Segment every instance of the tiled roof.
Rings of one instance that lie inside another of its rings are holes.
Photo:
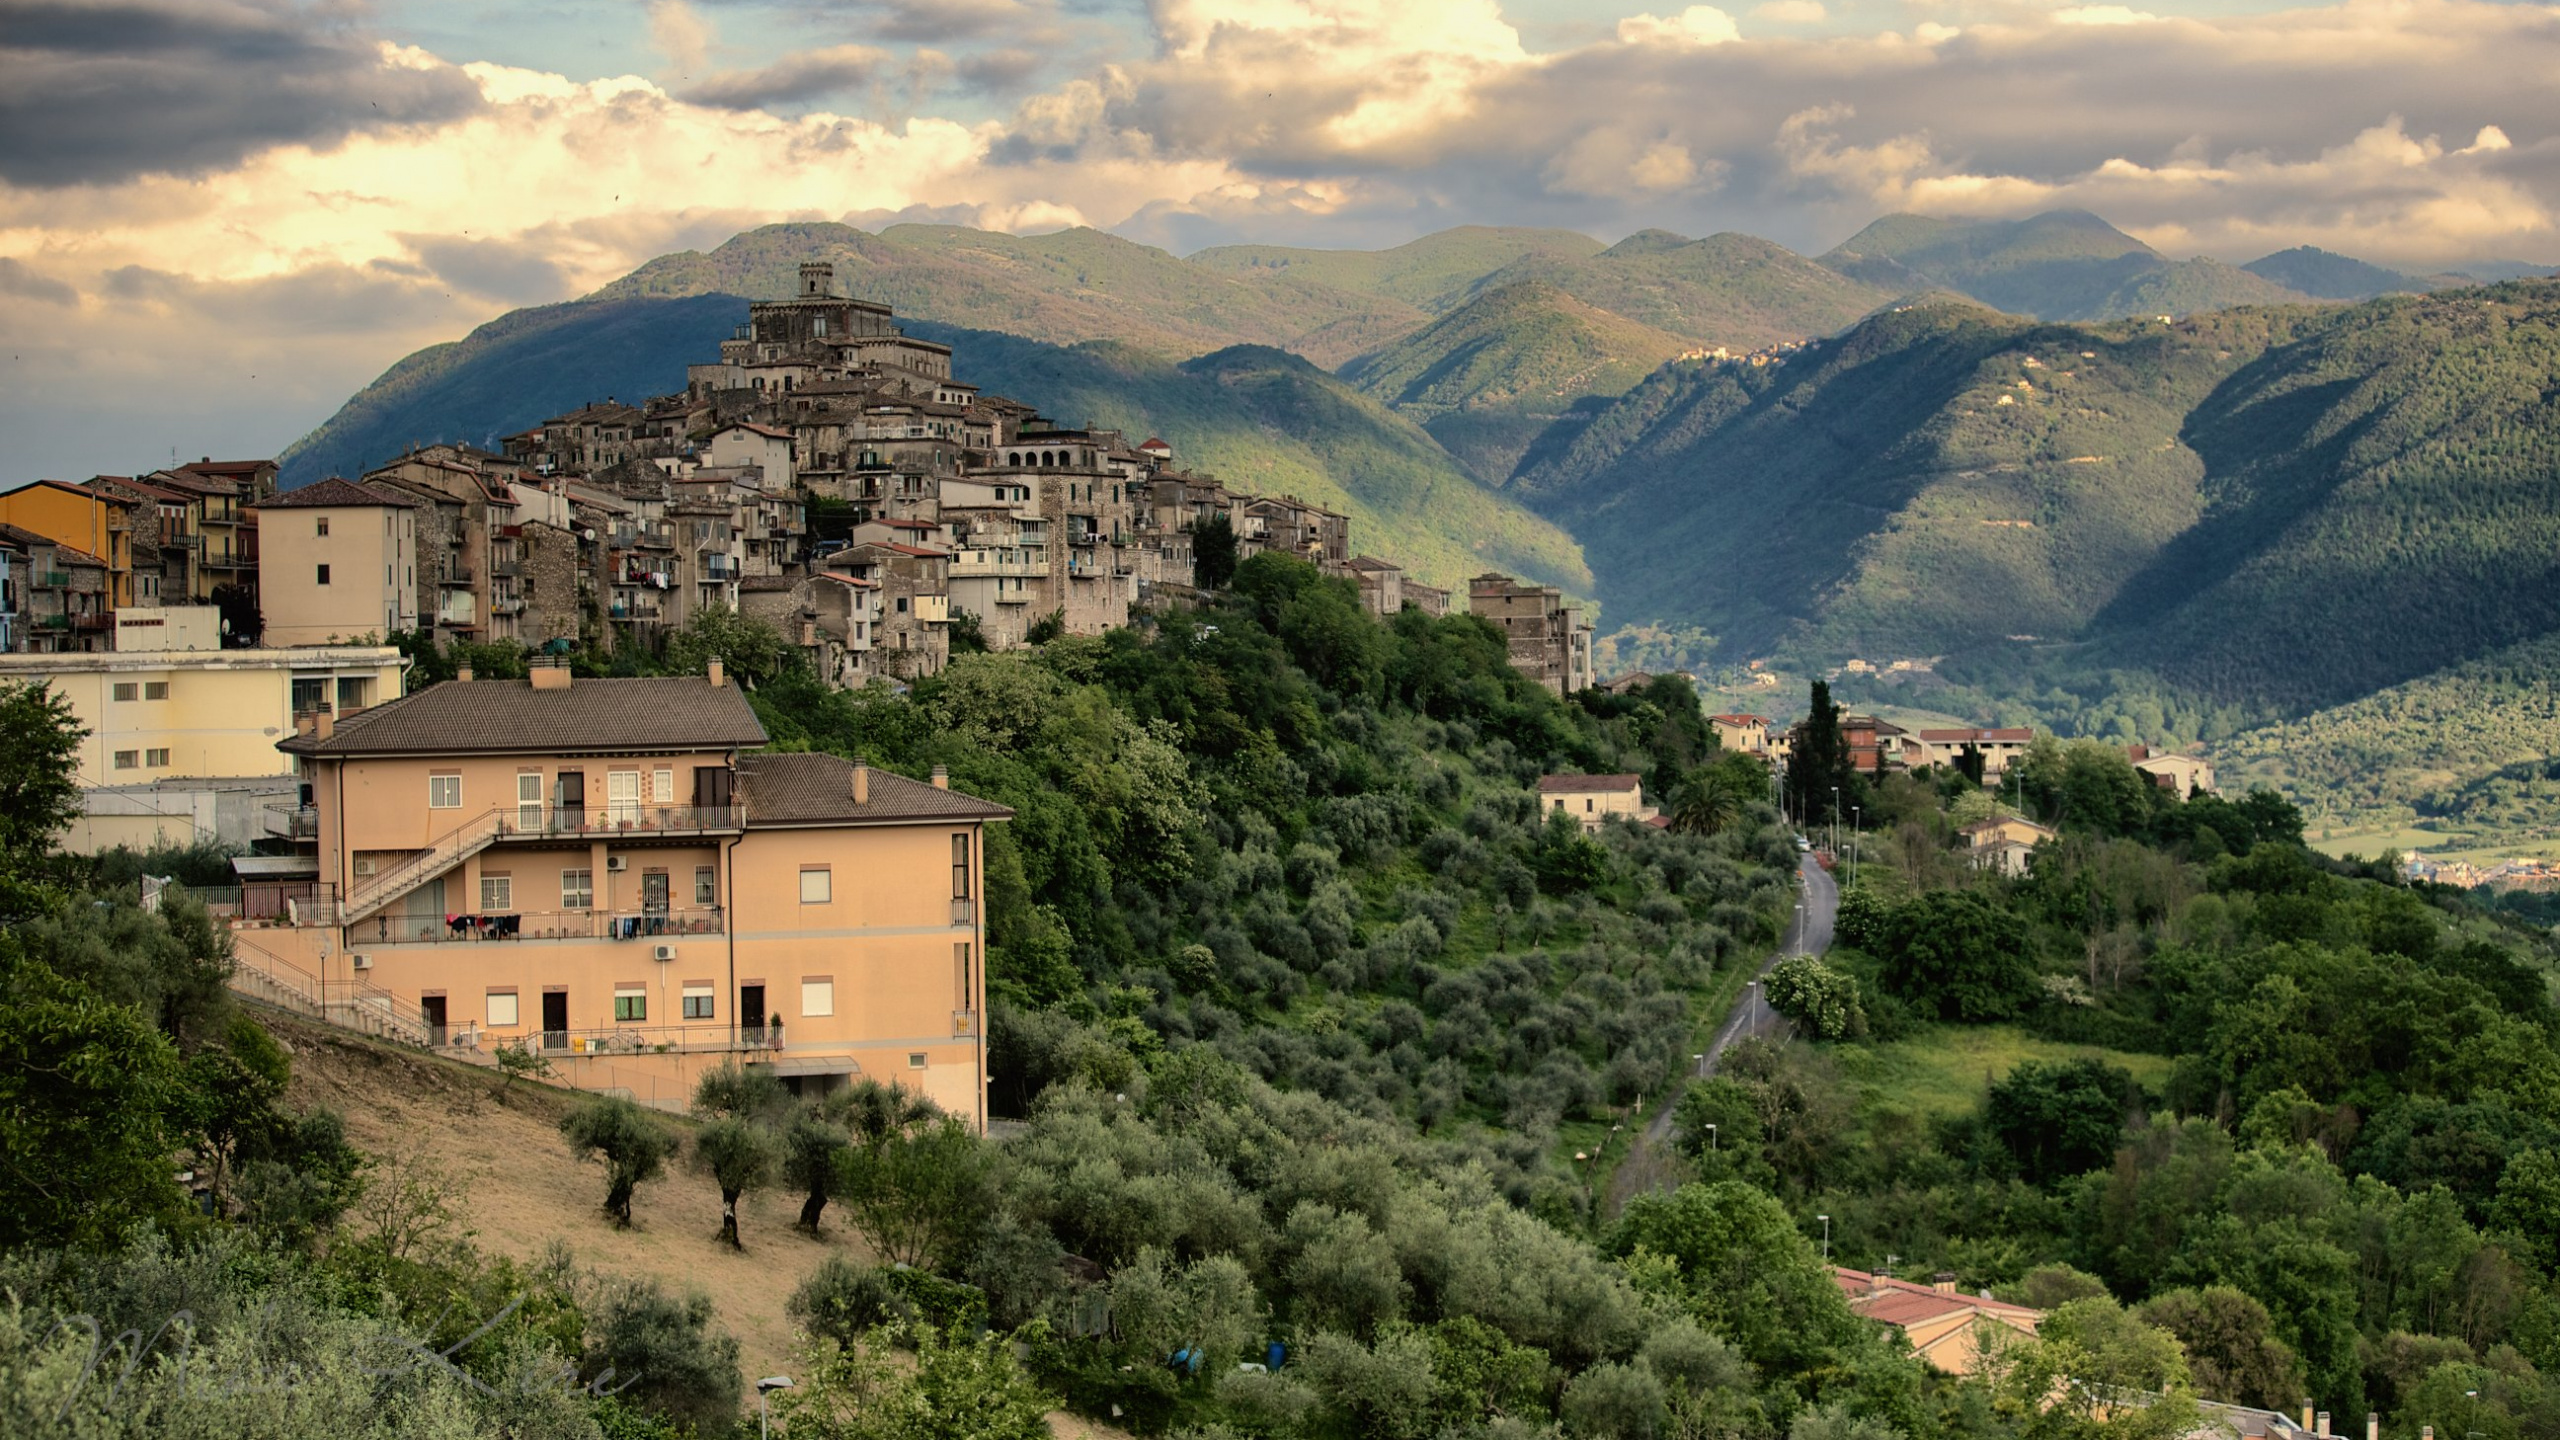
[[[55,540],[48,536],[8,523],[0,522],[0,538],[5,538],[21,546],[46,546],[54,550],[56,564],[106,567],[106,561],[85,551]]]
[[[477,753],[580,753],[615,750],[716,749],[762,745],[768,737],[735,683],[714,687],[705,677],[646,678],[579,678],[564,690],[536,690],[525,680],[446,682],[355,713],[338,722],[330,739],[298,735],[279,744],[287,752],[323,756]]]
[[[1545,776],[1540,779],[1538,789],[1541,794],[1566,793],[1582,793],[1600,791],[1619,791],[1641,787],[1641,775],[1629,774],[1589,775],[1570,774]]]
[[[392,489],[333,477],[274,496],[256,504],[255,509],[376,507],[399,508],[418,508],[419,502]]]
[[[853,763],[835,756],[819,753],[742,755],[737,765],[749,826],[1006,820],[1014,814],[1009,808],[956,791],[946,790],[874,767],[869,770],[867,803],[856,805],[852,796]]]
[[[257,471],[276,465],[273,459],[254,460],[214,461],[204,459],[178,468],[204,475],[254,475]]]
[[[1711,721],[1734,726],[1765,725],[1769,722],[1764,717],[1748,714],[1717,714],[1709,717]]]

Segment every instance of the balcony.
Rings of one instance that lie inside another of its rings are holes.
[[[443,586],[469,588],[474,582],[473,572],[467,567],[453,567],[447,570],[440,582]]]
[[[575,910],[420,916],[383,912],[350,926],[346,941],[350,946],[502,945],[533,941],[588,941],[667,942],[689,936],[713,936],[725,934],[725,913],[720,907],[681,907],[662,912]]]
[[[1027,562],[972,560],[965,555],[952,563],[951,574],[953,578],[1018,577],[1027,578],[1038,578],[1047,576],[1048,568],[1044,562]]]
[[[633,837],[712,835],[734,833],[743,827],[743,807],[734,806],[703,807],[638,803],[597,807],[564,808],[552,805],[524,805],[499,813],[498,841],[589,840],[600,837],[624,836]]]
[[[740,1030],[724,1023],[702,1022],[691,1024],[653,1025],[637,1022],[605,1029],[582,1029],[530,1032],[528,1038],[550,1056],[588,1056],[635,1055],[654,1053],[689,1053],[777,1049],[782,1045],[784,1026]]]
[[[69,573],[56,570],[34,572],[33,582],[37,588],[64,589],[70,587],[71,579]]]
[[[319,833],[318,811],[312,806],[282,802],[269,804],[266,808],[276,818],[270,822],[271,832],[295,840],[317,840]]]
[[[522,562],[518,560],[502,560],[491,562],[488,568],[489,573],[492,577],[515,578],[522,574]]]
[[[111,629],[113,624],[113,616],[105,613],[88,613],[72,617],[74,629],[82,631],[106,631]]]

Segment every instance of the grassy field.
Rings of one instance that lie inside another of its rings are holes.
[[[2148,1089],[2162,1085],[2172,1066],[2169,1058],[2046,1041],[2009,1026],[1938,1026],[1910,1039],[1880,1045],[1841,1045],[1833,1051],[1842,1073],[1860,1088],[1863,1107],[1886,1101],[1929,1117],[1971,1111],[1979,1102],[1986,1086],[2027,1060],[2056,1061],[2088,1057],[2124,1069]]]
[[[2370,859],[2388,850],[2423,853],[2431,859],[2457,861],[2488,867],[2511,858],[2560,857],[2560,838],[2507,837],[2468,831],[2439,831],[2409,824],[2385,823],[2370,825],[2313,826],[2306,835],[2307,842],[2318,851],[2333,856],[2355,855]]]

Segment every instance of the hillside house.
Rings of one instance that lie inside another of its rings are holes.
[[[1999,816],[1964,826],[1958,833],[1966,844],[1968,857],[1974,865],[2011,877],[2026,874],[2033,850],[2039,845],[2058,837],[2056,830],[2016,816]]]
[[[2128,757],[2136,769],[2162,788],[2169,791],[2182,800],[2191,799],[2199,793],[2218,793],[2214,771],[2210,761],[2200,757],[2155,750],[2141,743],[2128,747]]]
[[[367,634],[379,640],[419,626],[417,513],[423,503],[397,489],[332,478],[260,501],[262,644],[281,647],[342,643]]]
[[[2012,764],[2023,758],[2034,741],[2034,730],[2025,727],[2003,728],[1924,728],[1901,736],[1899,761],[1904,769],[1917,769],[1932,766],[1955,767],[1968,751],[1981,755],[1985,780],[2004,775]]]
[[[1542,777],[1538,784],[1539,806],[1544,813],[1568,813],[1580,822],[1586,833],[1595,833],[1613,816],[1640,824],[1657,818],[1657,809],[1642,802],[1641,777],[1634,774],[1591,775],[1565,774]]]
[[[1953,1276],[1940,1274],[1927,1286],[1881,1274],[1834,1266],[1833,1275],[1851,1310],[1867,1320],[1899,1330],[1919,1358],[1942,1373],[1963,1377],[1975,1373],[1988,1351],[2004,1337],[2034,1337],[2043,1318],[2043,1311],[1992,1299],[1986,1291],[1970,1296],[1958,1292]]]
[[[1716,714],[1708,717],[1709,730],[1722,748],[1729,751],[1760,756],[1768,755],[1770,748],[1769,720],[1765,717],[1745,713]]]
[[[1401,567],[1374,556],[1361,555],[1350,558],[1348,568],[1358,588],[1362,607],[1374,616],[1390,620],[1405,607],[1405,575]]]
[[[1504,632],[1512,666],[1561,696],[1571,694],[1593,685],[1592,628],[1582,622],[1579,606],[1567,604],[1557,587],[1525,584],[1506,574],[1486,573],[1470,579],[1467,610]]]
[[[836,1088],[858,1074],[909,1087],[976,1124],[984,1120],[983,827],[1011,816],[1003,806],[824,754],[756,754],[767,738],[746,699],[714,662],[706,676],[573,680],[566,666],[539,666],[528,681],[458,679],[336,721],[326,712],[277,747],[298,761],[313,798],[315,898],[282,927],[236,932],[241,964],[282,987],[354,996],[431,1044],[480,1050],[523,1045],[546,1055],[570,1082],[680,1109],[702,1070],[732,1060],[764,1068],[797,1090]]]

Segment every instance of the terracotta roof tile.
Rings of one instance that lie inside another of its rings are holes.
[[[1600,791],[1619,791],[1641,787],[1641,776],[1636,773],[1602,775],[1581,775],[1573,774],[1544,776],[1540,779],[1538,788],[1541,794],[1564,793],[1582,793]]]
[[[573,753],[641,749],[725,749],[762,745],[767,737],[745,696],[733,683],[714,687],[704,677],[577,678],[568,689],[537,691],[523,679],[446,682],[355,713],[338,722],[330,739],[298,735],[279,744],[287,752],[331,757],[455,753]]]
[[[282,492],[251,507],[255,509],[376,507],[397,508],[418,508],[420,502],[392,489],[333,477],[286,492]]]
[[[738,763],[749,828],[765,825],[802,825],[998,821],[1013,817],[1011,809],[958,791],[946,790],[874,767],[869,768],[867,803],[855,805],[852,796],[853,763],[824,753],[742,755]]]

